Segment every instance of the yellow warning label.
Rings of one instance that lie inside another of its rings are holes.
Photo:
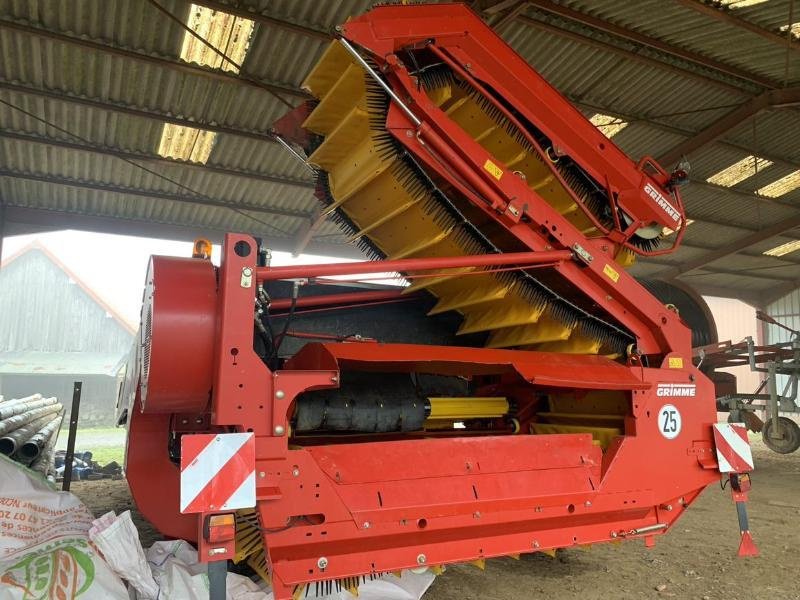
[[[603,269],[604,274],[615,283],[618,281],[620,276],[618,272],[608,264],[606,264]]]
[[[682,357],[668,357],[668,367],[674,369],[683,369],[683,361]]]
[[[500,180],[503,174],[503,170],[489,159],[487,159],[484,165],[484,169],[494,177],[495,179]]]

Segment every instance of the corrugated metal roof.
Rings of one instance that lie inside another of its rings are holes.
[[[238,5],[247,5],[257,12],[263,12],[295,23],[312,27],[319,30],[330,31],[337,25],[341,24],[350,17],[361,14],[377,2],[373,0],[339,0],[335,2],[321,2],[314,0],[251,0],[247,2],[239,2]]]
[[[726,134],[726,139],[751,147],[758,153],[759,150],[769,155],[776,155],[796,164],[800,159],[800,145],[796,142],[800,133],[800,110],[783,108],[767,110],[761,112],[751,119],[743,122]]]
[[[288,247],[315,211],[313,189],[290,183],[311,184],[309,173],[277,145],[247,136],[256,131],[266,136],[274,120],[285,113],[288,107],[267,90],[232,79],[207,78],[202,70],[175,69],[185,31],[148,3],[137,0],[0,0],[0,18],[145,55],[147,60],[125,57],[40,35],[0,27],[0,98],[74,133],[93,144],[151,156],[156,154],[163,126],[159,113],[192,122],[214,123],[246,134],[218,133],[208,163],[216,173],[176,162],[143,162],[155,175],[109,155],[2,137],[2,130],[77,142],[75,138],[7,106],[0,104],[0,168],[29,178],[0,176],[0,197],[8,206],[67,214],[122,218],[129,222],[187,226],[198,229],[251,231]],[[629,3],[612,0],[560,0],[554,4],[696,55],[699,61],[716,60],[742,72],[743,77],[715,72],[709,68],[542,10],[533,1],[520,20],[511,21],[500,33],[527,61],[584,111],[626,116],[630,123],[613,140],[634,158],[662,155],[761,91],[753,77],[796,83],[800,78],[800,51],[791,50],[786,71],[786,46],[677,2],[665,4],[657,0]],[[775,164],[728,190],[697,184],[685,187],[684,196],[689,215],[697,221],[686,231],[686,246],[675,254],[635,268],[650,274],[701,257],[710,250],[734,246],[743,237],[796,216],[800,189],[774,200],[756,199],[751,192],[798,167],[800,160],[800,110],[786,108],[762,111],[691,156],[692,178],[698,182],[748,154],[763,155]],[[257,22],[241,74],[248,79],[296,89],[327,44],[319,35],[302,35],[295,26],[326,32],[374,4],[369,0],[318,2],[314,0],[237,0],[234,6],[262,13],[290,25]],[[220,202],[304,215],[252,213],[258,220],[227,208],[79,186],[80,182],[178,195],[196,192]],[[736,11],[734,15],[773,32],[786,22],[789,0],[772,0]],[[2,81],[153,112],[153,118],[2,89]],[[793,230],[705,268],[734,270],[737,258],[759,260],[760,252],[800,235]],[[738,285],[760,288],[764,281],[743,271],[738,277],[727,272],[698,278],[732,290]],[[329,221],[316,230],[315,239],[331,251],[346,240]],[[177,0],[160,0],[164,7],[179,19],[187,19],[190,3]],[[792,273],[797,260],[789,254],[775,271]],[[264,177],[283,179],[288,183],[265,181]],[[300,99],[284,95],[293,105]]]
[[[727,92],[711,85],[699,85],[697,80],[678,73],[666,66],[662,68],[647,67],[636,61],[621,60],[618,53],[599,49],[589,44],[564,39],[548,31],[542,31],[527,23],[510,23],[503,32],[504,39],[511,45],[553,85],[576,101],[597,104],[628,114],[656,116],[663,113],[684,112],[675,124],[688,128],[702,127],[707,121],[708,113],[694,113],[690,111],[718,106],[727,106],[742,101],[742,95]],[[716,116],[724,114],[724,109],[720,109]]]
[[[731,224],[740,224],[746,228],[758,229],[778,222],[795,214],[792,207],[771,200],[758,198],[745,194],[735,194],[718,187],[701,183],[690,183],[685,189],[685,198],[691,216],[711,222],[716,221]]]
[[[620,2],[616,0],[568,0],[560,3],[580,11],[677,46],[777,80],[783,81],[785,65],[785,49],[745,29],[732,27],[721,21],[687,8],[679,3],[650,0],[635,2]],[[777,31],[778,27],[785,24],[789,13],[789,1],[771,0],[748,8],[736,9],[736,16],[756,23],[770,31]],[[790,79],[800,78],[800,63],[792,62],[791,66]]]

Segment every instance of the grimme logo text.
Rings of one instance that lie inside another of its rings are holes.
[[[657,397],[692,397],[696,396],[696,384],[684,384],[662,383],[657,385]]]

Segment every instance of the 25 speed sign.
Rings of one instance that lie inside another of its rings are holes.
[[[671,440],[676,438],[680,434],[682,423],[680,412],[674,405],[666,404],[660,410],[658,414],[658,424],[659,432],[667,439]]]

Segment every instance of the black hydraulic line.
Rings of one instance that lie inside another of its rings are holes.
[[[292,295],[292,299],[289,311],[282,332],[277,340],[272,339],[275,345],[272,357],[276,362],[279,357],[279,351],[287,334],[295,313],[299,292],[300,282],[295,282],[293,286]]]

